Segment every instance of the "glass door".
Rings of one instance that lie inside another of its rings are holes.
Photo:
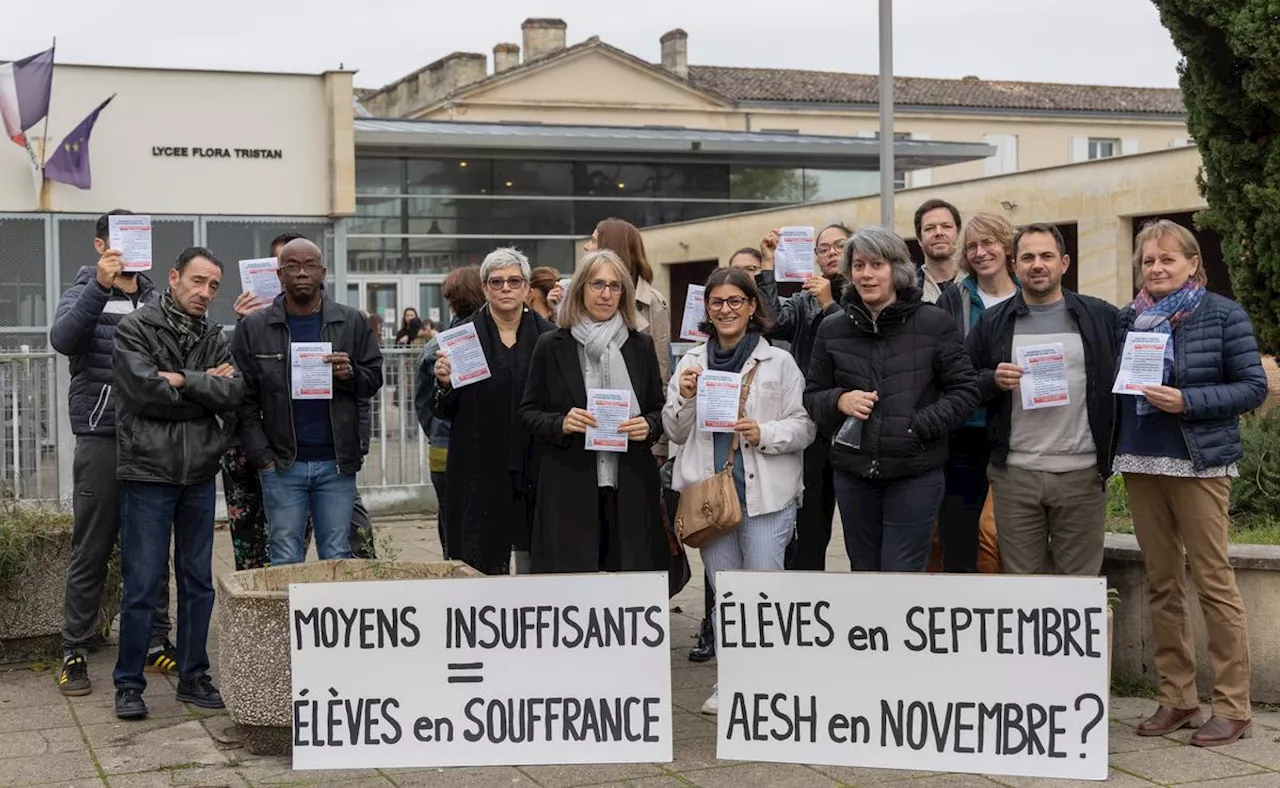
[[[422,319],[431,321],[438,330],[448,327],[451,317],[449,306],[442,293],[442,282],[438,276],[428,278],[419,278],[415,284],[417,292],[416,306]]]
[[[394,336],[398,328],[400,311],[399,309],[398,284],[394,282],[367,282],[365,286],[366,310],[370,315],[377,315],[382,318],[382,330],[380,339],[384,343],[390,341]]]

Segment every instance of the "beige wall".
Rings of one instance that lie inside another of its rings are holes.
[[[1121,305],[1131,297],[1132,218],[1159,213],[1191,211],[1206,207],[1194,183],[1201,163],[1197,148],[1184,148],[950,184],[943,188],[911,189],[895,194],[895,230],[905,238],[915,237],[911,219],[918,204],[930,197],[940,197],[956,204],[964,216],[983,210],[1003,214],[1015,225],[1037,222],[1078,223],[1078,290]],[[643,231],[647,253],[655,269],[655,287],[665,293],[669,291],[669,266],[686,262],[715,260],[724,265],[737,248],[755,245],[770,229],[787,225],[821,225],[837,221],[856,227],[879,224],[879,197],[874,196],[853,200],[817,203],[657,227]],[[1002,200],[1015,206],[1010,212],[1001,207]]]
[[[49,184],[47,211],[99,213],[117,207],[158,214],[325,215],[352,211],[354,182],[350,74],[290,75],[94,67],[58,65],[55,72],[49,131],[50,146],[55,146],[88,112],[113,93],[117,95],[99,117],[91,138],[92,190],[80,190],[64,184]],[[0,145],[0,211],[34,211],[38,207],[27,154],[15,144]],[[281,159],[221,158],[153,156],[153,146],[281,150]]]

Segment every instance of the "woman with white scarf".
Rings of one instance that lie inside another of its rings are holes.
[[[536,442],[541,455],[531,547],[532,570],[543,573],[666,570],[670,554],[662,519],[658,470],[649,447],[662,435],[663,386],[652,339],[636,330],[634,285],[622,261],[610,251],[588,253],[575,273],[559,318],[560,328],[541,337],[534,351],[519,417]],[[626,411],[616,430],[600,431],[587,392],[605,392],[592,398],[606,410],[611,400]]]

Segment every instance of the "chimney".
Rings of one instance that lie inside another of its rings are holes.
[[[542,56],[564,49],[566,45],[566,35],[567,25],[562,19],[540,18],[529,18],[522,23],[524,57],[526,63]]]
[[[663,68],[682,79],[687,79],[689,74],[688,65],[688,33],[682,29],[677,28],[666,33],[660,38]]]
[[[494,74],[499,73],[519,65],[520,63],[520,49],[519,45],[511,43],[500,43],[495,46],[493,51],[494,61]]]

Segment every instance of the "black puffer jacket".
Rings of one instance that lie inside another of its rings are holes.
[[[114,435],[116,428],[115,403],[112,396],[112,358],[114,334],[119,323],[138,306],[155,303],[159,297],[149,279],[141,274],[137,274],[138,290],[130,296],[117,288],[103,288],[96,280],[97,267],[85,266],[79,270],[75,283],[64,292],[59,302],[50,332],[50,343],[56,351],[69,357],[71,378],[68,395],[71,427],[74,434]]]
[[[204,372],[231,360],[230,344],[219,324],[210,325],[188,354],[181,353],[178,339],[157,305],[147,305],[125,318],[116,326],[113,365],[119,424],[117,435],[118,459],[118,480],[188,485],[212,481],[219,472],[220,459],[231,437],[231,428],[219,415],[233,411],[242,402],[244,385],[240,377],[213,377]],[[185,385],[178,389],[159,376],[159,371],[184,373]]]
[[[825,318],[818,331],[807,376],[805,406],[818,428],[819,440],[830,440],[845,420],[836,403],[843,393],[854,390],[878,392],[879,399],[864,425],[860,449],[832,445],[832,467],[865,478],[889,479],[913,477],[941,467],[946,463],[948,435],[966,422],[979,400],[975,373],[951,318],[942,310],[921,301],[921,291],[913,287],[897,291],[897,300],[873,320],[854,288],[848,288],[842,301],[843,313]]]

